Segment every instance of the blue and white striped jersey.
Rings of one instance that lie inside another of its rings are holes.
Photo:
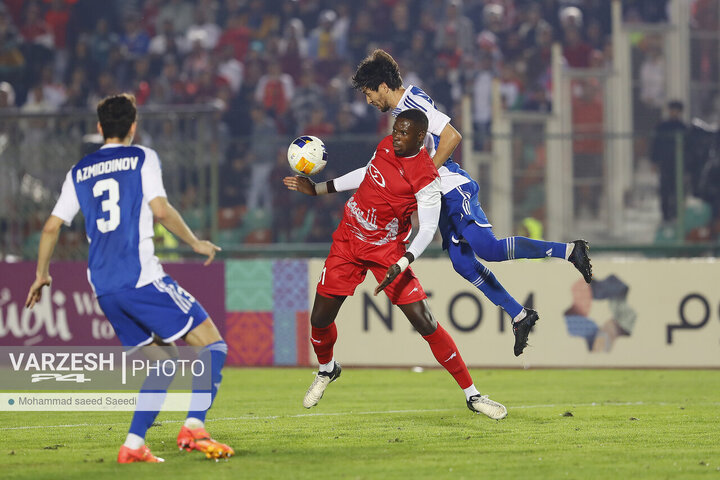
[[[140,146],[126,146],[118,144],[106,144],[97,151],[84,157],[67,174],[60,197],[52,213],[69,225],[80,209],[85,217],[86,234],[89,242],[88,278],[97,296],[144,286],[164,276],[164,272],[154,252],[153,238],[153,215],[148,202],[154,198],[166,196],[162,180],[160,161],[155,150]]]
[[[428,119],[428,131],[425,140],[425,147],[432,158],[439,143],[441,132],[450,121],[449,117],[438,110],[430,96],[417,86],[410,85],[405,91],[397,106],[392,110],[392,114],[395,118],[400,112],[410,109],[418,109],[424,112]],[[438,171],[440,175],[442,184],[442,193],[446,194],[458,186],[472,181],[471,177],[454,162],[450,157]]]

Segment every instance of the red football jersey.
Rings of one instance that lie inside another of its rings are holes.
[[[439,175],[425,147],[421,148],[419,153],[411,157],[398,157],[394,152],[391,134],[380,142],[374,155],[368,165],[364,179],[356,192],[346,203],[344,215],[339,230],[344,230],[362,241],[376,245],[381,245],[398,240],[407,242],[411,228],[411,215],[417,208],[416,193],[431,183]]]

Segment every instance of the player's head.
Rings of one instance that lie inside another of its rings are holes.
[[[667,105],[669,117],[675,119],[682,117],[684,106],[682,102],[678,100],[671,100]]]
[[[105,98],[98,103],[97,110],[99,125],[99,130],[105,139],[117,139],[124,140],[130,137],[130,141],[134,135],[136,126],[137,112],[135,97],[132,94],[124,93],[118,95],[110,96]]]
[[[353,88],[359,90],[366,95],[367,102],[383,112],[386,112],[395,106],[390,104],[389,94],[401,88],[402,86],[402,80],[397,62],[386,52],[380,49],[376,49],[358,65],[355,75],[352,78],[352,84]]]
[[[405,157],[414,155],[418,153],[424,142],[428,126],[428,120],[425,114],[421,110],[415,109],[409,109],[402,112],[397,116],[393,126],[392,134],[393,140],[393,147],[396,155]]]

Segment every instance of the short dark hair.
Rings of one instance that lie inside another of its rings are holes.
[[[385,83],[392,91],[402,87],[402,78],[400,74],[398,65],[391,55],[381,49],[376,49],[358,65],[355,75],[352,78],[352,86],[354,89],[361,90],[365,88],[375,91],[379,88],[380,84]]]
[[[102,128],[103,135],[105,139],[112,138],[119,138],[124,139],[128,134],[132,125],[136,121],[137,115],[136,101],[134,95],[127,93],[111,96],[105,98],[98,103],[97,110],[98,119]]]
[[[418,109],[409,109],[403,111],[397,115],[396,120],[402,119],[406,119],[410,121],[418,127],[422,131],[427,132],[428,126],[428,121],[427,117],[424,112]]]
[[[672,110],[678,110],[682,111],[684,108],[683,102],[678,100],[673,100],[668,102],[668,108]]]

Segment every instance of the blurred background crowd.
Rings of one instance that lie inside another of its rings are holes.
[[[179,105],[208,105],[217,113],[212,134],[219,161],[219,227],[230,238],[247,242],[327,242],[341,212],[342,198],[325,197],[310,203],[283,190],[279,179],[288,173],[284,150],[291,138],[304,133],[324,138],[331,153],[328,177],[365,164],[371,152],[346,146],[349,135],[370,134],[376,141],[388,128],[389,118],[367,105],[363,95],[350,89],[350,79],[358,63],[374,48],[384,48],[398,60],[406,85],[420,85],[444,112],[459,119],[461,98],[470,96],[475,151],[489,150],[492,119],[492,84],[496,81],[506,110],[549,112],[551,107],[551,45],[559,41],[568,68],[607,69],[612,55],[610,0],[297,0],[0,0],[0,111],[54,112],[94,108],[99,98],[122,91],[134,92],[139,105],[148,109]],[[650,35],[638,39],[639,56],[632,59],[639,74],[634,90],[636,129],[653,132],[667,102],[664,85],[666,71],[661,47]],[[623,21],[650,24],[668,22],[667,0],[622,0]],[[598,107],[591,86],[585,86],[573,115],[579,123],[597,121]],[[159,148],[160,140],[184,135],[167,122],[160,121],[152,128],[142,129],[138,141]],[[718,24],[717,1],[697,0],[693,7],[693,21]],[[204,207],[194,200],[197,187],[188,175],[182,181],[178,200],[186,211]],[[711,49],[696,68],[713,72],[719,53]],[[717,111],[710,100],[699,104],[710,123]],[[4,235],[13,235],[7,220],[0,222]],[[79,158],[73,156],[66,161],[65,170]]]

